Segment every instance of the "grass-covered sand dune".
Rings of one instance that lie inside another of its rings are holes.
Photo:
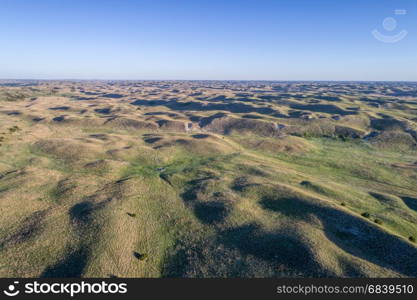
[[[417,85],[410,83],[290,83],[256,82],[73,82],[66,81],[5,82],[0,87],[0,277],[405,277],[417,277]]]

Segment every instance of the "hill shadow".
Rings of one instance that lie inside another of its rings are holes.
[[[310,273],[318,276],[323,275],[319,267],[316,263],[312,253],[308,246],[296,238],[287,233],[279,232],[266,232],[260,228],[257,224],[248,224],[226,230],[219,232],[218,241],[228,247],[238,248],[241,253],[252,255],[262,260],[268,261],[276,265],[281,265],[305,274]]]
[[[261,200],[260,205],[265,209],[284,214],[293,217],[306,218],[310,215],[314,215],[319,218],[323,225],[324,232],[329,240],[345,251],[351,254],[386,268],[388,268],[408,276],[417,276],[417,249],[397,236],[392,235],[363,219],[349,214],[338,209],[323,205],[314,203],[308,201],[317,201],[305,199],[295,196],[296,197],[276,198],[269,198]]]
[[[71,207],[69,211],[69,214],[72,221],[78,223],[84,223],[88,222],[90,215],[93,210],[93,204],[89,202],[85,201],[84,202],[78,203]]]
[[[80,248],[66,256],[63,260],[52,266],[46,268],[40,276],[42,278],[77,278],[81,276],[85,268],[89,254],[89,250],[85,248]]]
[[[176,100],[137,100],[131,103],[131,105],[152,107],[157,106],[164,106],[172,110],[179,111],[207,111],[218,110],[227,111],[233,113],[256,113],[268,115],[279,114],[279,112],[269,107],[255,107],[248,104],[232,102],[228,103],[204,103],[192,101],[186,102],[180,102]]]
[[[229,213],[230,210],[225,203],[218,201],[209,201],[211,202],[199,203],[194,204],[194,214],[202,223],[206,224],[210,224],[222,222]]]
[[[292,104],[291,103],[290,108],[296,109],[305,110],[312,112],[317,112],[333,114],[346,115],[358,114],[357,113],[356,111],[347,111],[340,108],[335,105],[327,104]]]
[[[401,197],[401,198],[408,207],[413,210],[417,212],[417,198],[409,197]]]

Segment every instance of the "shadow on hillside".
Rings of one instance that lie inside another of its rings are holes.
[[[260,204],[263,208],[284,214],[293,217],[307,218],[311,214],[316,216],[321,220],[327,238],[343,250],[353,255],[369,261],[386,268],[399,272],[408,276],[417,276],[417,249],[398,237],[385,232],[362,218],[351,215],[335,208],[310,202],[315,199],[303,199],[296,197],[290,198],[280,198],[263,200]]]
[[[194,213],[197,218],[203,223],[208,224],[218,223],[223,221],[227,216],[229,214],[230,210],[225,203],[218,201],[209,201],[211,202],[198,203],[194,204]]]
[[[327,113],[332,114],[347,115],[357,114],[357,112],[347,111],[336,106],[337,105],[327,104],[292,104],[291,103],[290,108],[296,109],[305,110],[312,112],[316,112]]]
[[[83,272],[86,265],[89,254],[89,250],[86,248],[81,248],[66,256],[63,260],[52,266],[46,268],[40,276],[40,277],[45,278],[66,278],[70,277],[73,278],[77,278],[81,276]]]
[[[83,223],[87,222],[91,213],[93,209],[93,207],[92,203],[85,201],[84,202],[78,203],[71,207],[69,211],[70,217],[73,222],[79,223]]]
[[[401,198],[408,207],[413,210],[417,212],[417,198],[407,197],[403,197]]]
[[[42,211],[38,211],[33,213],[20,222],[20,226],[18,230],[7,237],[3,240],[0,241],[0,248],[6,247],[20,243],[28,241],[34,238],[42,232],[43,228],[43,220],[47,214],[47,209]]]
[[[184,202],[193,209],[194,215],[204,224],[215,224],[223,222],[226,217],[230,214],[232,208],[231,201],[225,197],[219,192],[217,196],[213,195],[204,195],[207,191],[207,187],[210,181],[214,178],[208,177],[200,179],[195,180],[188,182],[193,185],[185,191],[181,196]]]
[[[71,107],[67,106],[60,106],[56,107],[52,107],[48,108],[50,110],[65,111],[69,110]]]
[[[177,245],[174,253],[165,264],[163,272],[163,277],[292,277],[320,277],[332,275],[317,264],[307,245],[287,232],[266,232],[256,224],[248,224],[237,227],[222,229],[218,226],[216,236],[207,239],[187,240],[185,244]]]
[[[121,94],[109,93],[108,94],[104,94],[100,95],[102,97],[116,99],[122,98],[125,96]]]
[[[230,102],[232,103],[204,103],[192,101],[186,102],[180,102],[177,100],[137,100],[131,103],[132,105],[153,107],[154,106],[164,106],[172,110],[179,111],[206,111],[219,110],[228,111],[232,113],[256,113],[268,115],[279,114],[279,112],[269,107],[255,107],[251,105],[242,103]]]
[[[309,248],[303,242],[287,233],[275,232],[265,232],[257,224],[249,224],[221,231],[218,237],[219,242],[223,244],[227,247],[237,248],[241,253],[254,256],[262,260],[268,261],[276,266],[285,266],[286,269],[290,269],[303,274],[314,274],[314,276],[318,276],[322,275]]]

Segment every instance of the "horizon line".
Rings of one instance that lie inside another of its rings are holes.
[[[53,78],[55,79],[47,78],[0,78],[0,81],[38,81],[175,81],[179,82],[184,81],[216,81],[220,82],[225,81],[248,82],[396,82],[417,83],[417,80],[363,80],[362,79],[356,80],[338,80],[330,79],[332,80],[320,79],[103,79],[91,78],[87,79],[69,78]]]

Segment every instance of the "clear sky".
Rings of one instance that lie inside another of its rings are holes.
[[[124,0],[0,0],[0,78],[79,79],[197,79],[318,80],[400,80],[417,81],[417,0],[252,0],[215,0],[205,1],[165,0],[134,1]],[[403,29],[408,32],[404,39],[394,43],[386,43],[375,38],[371,32],[376,29],[390,39],[400,35]],[[395,14],[395,9],[406,9],[406,14]]]

